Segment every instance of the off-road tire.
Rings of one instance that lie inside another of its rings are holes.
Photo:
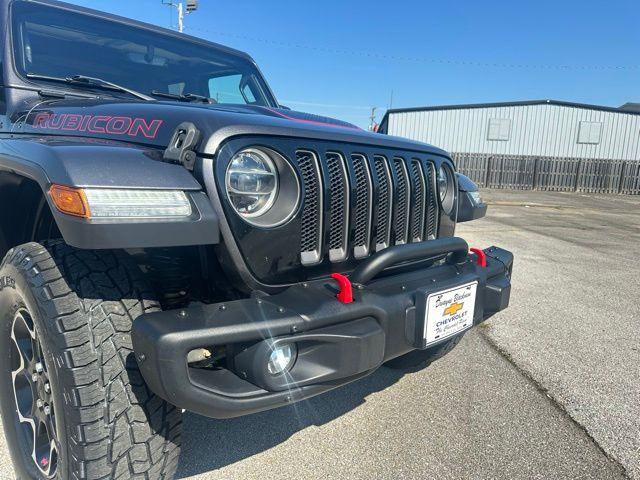
[[[6,329],[17,309],[26,308],[32,317],[46,362],[51,385],[59,450],[58,465],[53,479],[169,479],[174,477],[180,452],[181,411],[159,398],[148,389],[139,371],[132,347],[130,331],[133,320],[143,313],[159,310],[159,305],[137,267],[123,251],[88,251],[75,249],[58,240],[44,244],[30,243],[9,250],[0,269],[0,333],[0,355],[6,359],[12,341]],[[17,416],[10,365],[0,365],[0,409],[7,440],[18,479],[45,478],[30,457],[22,451],[16,424]]]
[[[415,350],[387,362],[384,365],[392,369],[399,370],[403,370],[407,372],[415,372],[427,367],[434,362],[443,357],[455,348],[460,341],[463,335],[459,335],[440,345],[424,350]]]

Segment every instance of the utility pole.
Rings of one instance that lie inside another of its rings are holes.
[[[177,2],[178,22],[178,30],[181,34],[182,33],[184,29],[184,17],[183,6],[181,2]]]
[[[376,125],[375,118],[376,120],[376,113],[377,107],[372,107],[371,111],[370,120],[369,130],[371,131],[375,131]]]
[[[178,31],[181,33],[184,31],[184,25],[185,7],[182,1],[162,0],[162,4],[176,8],[178,17],[177,26]],[[186,0],[186,14],[189,14],[197,10],[198,6],[198,0]]]

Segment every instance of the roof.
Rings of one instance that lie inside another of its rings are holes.
[[[245,52],[198,37],[183,33],[179,33],[174,30],[169,29],[145,22],[134,20],[130,18],[112,14],[99,10],[88,8],[58,0],[24,0],[32,3],[41,4],[66,10],[85,14],[137,28],[141,28],[165,35],[192,42],[198,43],[238,57],[242,57],[252,62],[254,62],[252,57]],[[0,0],[0,4],[4,9],[8,8],[9,0]]]
[[[640,103],[627,103],[619,107],[613,107],[547,99],[544,100],[535,100],[489,103],[461,104],[417,107],[392,109],[387,110],[380,123],[379,131],[384,134],[388,125],[388,119],[390,114],[414,112],[419,112],[449,110],[506,107],[543,105],[553,105],[602,111],[627,114],[640,114]]]
[[[624,111],[627,112],[636,113],[640,113],[640,103],[637,103],[629,102],[619,107],[619,109]]]
[[[492,103],[461,104],[453,105],[430,106],[393,109],[388,110],[386,114],[397,113],[442,110],[464,109],[487,108],[542,105],[553,105],[604,111],[622,113],[640,113],[640,104],[628,103],[619,108],[606,106],[579,103],[547,99],[545,100],[536,100]],[[638,110],[630,109],[622,109],[628,105],[636,105]]]

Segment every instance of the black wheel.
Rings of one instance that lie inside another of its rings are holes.
[[[171,479],[176,471],[180,446],[181,412],[152,393],[145,385],[133,354],[130,336],[131,323],[140,314],[160,309],[137,268],[123,252],[83,251],[71,248],[60,241],[43,245],[31,243],[10,250],[0,267],[0,354],[5,360],[0,366],[0,406],[5,434],[17,477],[21,479],[95,479],[120,478]]]
[[[14,312],[11,327],[11,344],[9,360],[11,367],[11,378],[13,386],[13,399],[15,403],[17,419],[13,419],[23,447],[23,452],[33,460],[41,475],[48,477],[56,476],[59,442],[56,427],[53,399],[46,361],[30,313],[22,305]]]
[[[415,350],[387,362],[384,365],[390,368],[400,370],[404,370],[408,372],[414,372],[425,368],[451,351],[460,341],[464,334],[460,334],[447,342],[425,350]]]

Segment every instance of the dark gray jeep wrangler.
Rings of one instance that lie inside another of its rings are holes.
[[[102,479],[107,478],[172,478],[178,464],[182,409],[219,419],[275,408],[312,397],[368,375],[382,365],[409,370],[423,367],[451,349],[465,331],[508,306],[513,255],[499,248],[473,249],[454,235],[456,223],[482,217],[486,210],[473,183],[457,173],[448,153],[428,145],[362,131],[348,123],[292,111],[279,105],[252,59],[244,53],[156,27],[49,0],[0,0],[3,31],[0,103],[0,254],[5,257],[0,270],[0,403],[5,433],[18,478]]]

